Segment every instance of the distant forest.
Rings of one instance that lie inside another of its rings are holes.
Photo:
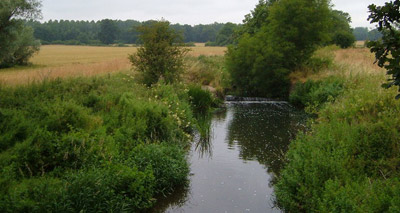
[[[110,44],[114,43],[118,44],[135,44],[139,43],[136,27],[145,24],[149,23],[152,21],[142,22],[131,20],[125,20],[127,21],[105,19],[101,21],[86,21],[52,20],[42,23],[36,21],[26,23],[34,29],[34,35],[37,39],[41,40],[42,44],[66,44],[77,45],[81,44],[92,45]],[[216,42],[218,35],[221,31],[233,34],[233,30],[222,30],[226,26],[233,28],[239,25],[229,23],[225,24],[219,23],[214,23],[212,24],[202,25],[202,24],[193,26],[189,25],[183,25],[177,24],[171,25],[173,29],[182,32],[183,36],[184,42],[199,42],[203,43],[208,42]]]
[[[151,21],[142,22],[133,20],[125,20],[127,21],[105,19],[100,21],[84,21],[52,20],[42,23],[37,21],[33,21],[26,23],[33,28],[35,38],[40,40],[42,44],[91,45],[126,44],[136,44],[140,43],[136,29],[137,26],[150,23]],[[193,42],[206,43],[211,46],[224,46],[233,42],[234,33],[239,25],[230,23],[214,23],[204,25],[202,24],[193,26],[189,25],[173,24],[172,28],[182,33],[184,42],[188,43]],[[376,40],[382,36],[376,29],[372,30],[368,30],[368,28],[358,27],[353,30],[356,40]]]
[[[379,39],[383,36],[382,35],[377,29],[370,30],[366,27],[355,27],[357,28],[353,29],[353,33],[356,39],[357,40],[362,41],[367,40],[374,41]]]

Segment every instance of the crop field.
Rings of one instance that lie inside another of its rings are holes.
[[[46,79],[54,79],[59,77],[63,78],[79,76],[90,76],[118,72],[123,71],[127,71],[131,69],[131,65],[128,59],[128,55],[136,52],[137,47],[100,47],[78,46],[49,45],[47,46],[42,46],[40,52],[32,58],[32,66],[0,70],[0,83],[7,85],[17,85],[24,84],[35,81],[42,81]],[[226,47],[206,47],[203,45],[196,44],[196,47],[190,47],[189,56],[198,56],[203,55],[207,56],[220,55],[224,55]]]

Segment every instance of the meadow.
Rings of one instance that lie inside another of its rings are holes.
[[[31,66],[25,67],[20,67],[8,69],[2,69],[0,72],[0,83],[7,85],[18,85],[52,79],[85,76],[92,76],[131,70],[131,65],[128,59],[128,55],[136,52],[137,47],[101,47],[79,46],[51,45],[46,45],[41,47],[40,52],[31,59]],[[204,44],[199,43],[194,47],[190,47],[189,57],[197,57],[202,55],[207,56],[221,56],[225,54],[226,47],[205,47]]]

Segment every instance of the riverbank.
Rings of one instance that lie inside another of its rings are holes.
[[[41,83],[15,87],[0,87],[0,212],[7,212],[93,212],[124,211],[135,212],[148,209],[154,205],[156,196],[166,196],[177,187],[187,184],[189,167],[186,157],[186,150],[190,146],[191,134],[196,122],[193,110],[207,110],[208,105],[201,105],[207,94],[198,87],[187,87],[182,84],[174,85],[159,84],[149,88],[134,82],[131,75],[120,73],[101,77],[79,78],[64,80],[45,81]]]
[[[323,71],[306,76],[309,82],[298,87],[303,91],[296,90],[300,99],[309,111],[317,114],[318,118],[311,122],[310,131],[297,137],[291,144],[287,156],[287,163],[279,178],[276,188],[276,196],[278,204],[286,211],[293,212],[400,212],[400,120],[398,116],[400,112],[400,102],[394,99],[397,93],[395,88],[388,90],[381,87],[386,78],[385,71],[374,65],[373,55],[366,49],[334,50],[334,63]],[[339,88],[341,91],[332,96],[330,92],[336,92]]]

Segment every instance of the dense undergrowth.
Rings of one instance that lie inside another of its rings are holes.
[[[320,75],[319,80],[310,80],[300,86],[292,93],[291,100],[303,105],[318,105],[318,118],[312,122],[309,133],[301,134],[291,143],[287,158],[287,163],[279,178],[276,188],[276,194],[278,205],[288,212],[400,212],[400,120],[398,116],[400,112],[400,102],[395,100],[396,90],[384,90],[380,85],[384,80],[383,72],[378,70],[368,70],[361,66],[349,66],[358,62],[354,61],[346,65],[340,64]]]
[[[155,202],[154,197],[171,193],[175,187],[186,184],[189,170],[185,155],[185,150],[191,137],[192,127],[195,122],[193,109],[207,110],[200,106],[192,106],[191,103],[204,103],[189,95],[198,92],[196,87],[186,88],[182,85],[168,85],[158,84],[150,88],[134,83],[126,74],[119,74],[114,76],[51,81],[14,88],[0,87],[0,212],[108,212],[139,211],[150,208]],[[210,94],[202,94],[202,98]]]

